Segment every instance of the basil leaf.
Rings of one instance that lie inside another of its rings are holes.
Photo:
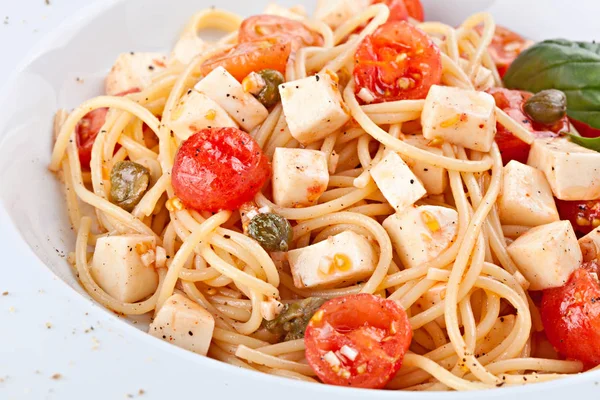
[[[600,152],[600,137],[594,138],[588,138],[574,135],[569,133],[570,134],[567,134],[571,142],[575,143],[581,146],[595,151]]]
[[[569,117],[587,124],[593,128],[600,129],[600,43],[574,42],[562,39],[548,40],[538,43],[521,53],[511,65],[504,78],[504,83],[508,88],[526,90],[536,93],[546,89],[557,89],[563,91],[567,97],[567,113]]]

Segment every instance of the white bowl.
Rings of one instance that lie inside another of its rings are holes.
[[[74,237],[69,225],[60,185],[47,168],[52,145],[51,128],[54,113],[58,107],[72,107],[101,91],[103,77],[119,53],[129,51],[168,51],[190,16],[199,9],[218,3],[219,7],[247,15],[260,12],[268,1],[204,0],[117,0],[91,6],[67,21],[40,43],[11,78],[0,100],[0,251],[2,255],[0,281],[16,267],[22,279],[19,284],[23,293],[32,293],[31,286],[50,273],[60,278],[60,283],[53,283],[53,295],[29,297],[20,301],[27,313],[15,313],[20,331],[9,331],[11,320],[4,313],[0,315],[0,368],[13,368],[18,385],[11,385],[8,377],[0,385],[0,398],[5,394],[18,397],[29,388],[33,398],[41,398],[49,388],[56,389],[61,398],[119,398],[143,388],[146,398],[164,398],[176,395],[218,396],[283,397],[287,399],[326,398],[336,394],[347,398],[446,399],[492,398],[510,396],[515,399],[538,397],[561,400],[567,395],[591,396],[599,394],[600,370],[549,383],[475,393],[422,393],[367,391],[304,383],[243,370],[182,350],[151,337],[103,308],[93,305],[75,278],[64,256],[74,248]],[[568,8],[563,1],[524,0],[424,0],[428,18],[457,24],[472,12],[490,10],[500,23],[534,39],[557,37],[590,40],[598,33],[596,17],[600,12],[600,3],[593,0],[570,1]],[[57,322],[49,335],[40,323],[47,316]],[[283,1],[283,6],[304,2],[309,10],[313,1]],[[52,381],[47,378],[50,373],[61,373],[64,379]],[[85,336],[88,326],[95,326],[94,332]],[[29,325],[37,327],[34,332],[22,328]],[[43,382],[35,375],[44,375]]]

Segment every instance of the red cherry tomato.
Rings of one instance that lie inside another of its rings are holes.
[[[336,385],[366,388],[382,388],[391,379],[401,366],[403,358],[411,342],[412,332],[406,313],[396,302],[368,294],[357,294],[338,297],[327,302],[312,316],[305,333],[306,357],[309,364],[324,383]],[[349,356],[355,352],[354,357]],[[334,361],[339,360],[339,365]]]
[[[438,48],[424,32],[404,21],[387,23],[381,26],[371,35],[367,36],[359,46],[355,55],[355,61],[354,78],[356,82],[356,90],[358,94],[362,88],[367,89],[374,98],[375,103],[379,102],[408,99],[420,99],[425,98],[431,86],[441,81],[442,69],[440,52]]]
[[[600,129],[594,128],[587,124],[570,118],[571,119],[569,119],[571,123],[580,134],[580,135],[584,137],[593,138],[600,137]]]
[[[549,341],[559,353],[568,358],[582,361],[588,369],[600,364],[600,284],[598,277],[600,267],[596,262],[584,263],[584,264],[572,274],[567,284],[561,287],[545,290],[543,295],[541,307],[541,316],[545,331]]]
[[[424,21],[424,10],[420,0],[404,0],[404,2],[408,11],[409,16],[419,21]]]
[[[576,232],[584,235],[590,232],[594,229],[600,226],[600,200],[582,201],[566,201],[555,199],[561,220],[569,220]]]
[[[563,131],[568,123],[566,117],[553,126],[546,126],[533,122],[531,118],[524,113],[523,109],[523,105],[533,94],[523,91],[500,88],[492,88],[487,91],[494,97],[497,106],[504,111],[513,119],[520,124],[533,133],[536,138],[551,137],[558,136],[557,133]],[[505,165],[511,160],[515,160],[526,164],[529,153],[530,146],[516,137],[502,125],[498,123],[495,139],[498,145]]]
[[[201,68],[201,74],[206,75],[216,68],[220,66],[224,68],[240,82],[251,72],[257,72],[264,69],[273,69],[285,74],[286,63],[292,48],[292,42],[285,38],[281,37],[273,37],[260,40],[241,43],[229,50],[215,56],[205,61]]]
[[[394,21],[404,21],[408,20],[409,14],[407,7],[404,0],[373,0],[371,4],[377,4],[382,3],[388,6],[389,10],[390,10],[390,14],[387,21],[389,22]]]
[[[511,64],[516,59],[518,55],[533,44],[533,42],[524,38],[520,35],[502,26],[496,25],[495,33],[492,41],[488,48],[490,55],[496,66],[501,77],[503,77]],[[482,27],[478,27],[479,32],[482,33]]]
[[[92,148],[96,138],[105,121],[108,112],[108,108],[100,108],[92,111],[85,115],[79,122],[76,127],[76,135],[80,161],[81,165],[83,169],[89,170],[90,166]],[[133,88],[116,95],[118,96],[124,96],[131,93],[135,93],[141,90],[137,88]]]
[[[257,15],[245,19],[242,23],[239,32],[239,43],[260,40],[272,37],[280,37],[292,42],[294,51],[302,47],[311,46],[321,46],[323,43],[323,39],[320,35],[306,27],[305,25],[298,21],[279,16],[271,15]]]
[[[259,146],[250,135],[236,128],[208,128],[196,133],[183,142],[176,155],[172,172],[172,183],[175,193],[186,206],[199,210],[215,212],[224,209],[235,209],[245,202],[250,201],[261,188],[271,175],[271,167],[268,160],[261,150]]]

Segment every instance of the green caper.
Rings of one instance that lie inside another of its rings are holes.
[[[256,240],[265,250],[272,251],[287,251],[289,244],[293,238],[292,228],[288,220],[277,214],[271,213],[261,213],[252,218],[248,226],[248,232],[249,236]]]
[[[150,180],[150,174],[147,168],[137,163],[130,161],[120,161],[115,164],[111,172],[110,178],[111,184],[110,197],[110,201],[127,211],[131,212],[143,197],[148,188]]]
[[[270,332],[283,337],[283,341],[295,340],[303,338],[307,325],[312,317],[325,301],[325,299],[316,297],[310,297],[297,302],[286,305],[283,311],[273,320],[264,322],[264,327]]]
[[[527,100],[524,106],[525,112],[536,122],[547,125],[551,125],[557,122],[566,115],[567,107],[567,99],[565,94],[561,91],[553,89],[547,89],[539,92]]]
[[[280,96],[278,88],[280,84],[284,83],[284,76],[278,71],[270,69],[265,69],[257,73],[264,79],[265,85],[257,95],[257,99],[267,108],[272,107],[280,101]]]

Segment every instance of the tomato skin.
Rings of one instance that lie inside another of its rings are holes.
[[[574,359],[582,361],[587,369],[600,364],[600,284],[598,277],[600,267],[596,262],[584,263],[584,264],[572,274],[568,282],[562,287],[545,290],[543,296],[541,306],[541,316],[545,331],[549,341],[558,352],[569,359]]]
[[[501,77],[503,77],[511,64],[516,59],[518,55],[533,44],[533,42],[524,38],[520,35],[500,25],[496,25],[495,33],[491,43],[488,48],[490,55],[496,66]],[[477,29],[482,33],[482,28]]]
[[[215,56],[205,61],[201,68],[201,74],[206,75],[219,66],[223,67],[240,82],[251,72],[257,72],[264,69],[273,69],[285,74],[287,60],[292,50],[292,42],[285,38],[279,37],[274,37],[261,40],[245,42],[237,45],[231,49]]]
[[[372,103],[409,99],[421,99],[425,98],[431,86],[440,82],[442,74],[441,56],[438,48],[424,32],[404,21],[393,21],[380,26],[373,34],[366,37],[359,46],[355,54],[355,68],[353,73],[356,84],[356,93],[365,88],[369,90],[375,99]],[[403,80],[404,88],[399,84]]]
[[[175,193],[187,207],[193,208],[198,210],[215,212],[224,209],[237,209],[245,202],[250,201],[261,188],[271,175],[271,167],[269,162],[258,145],[250,135],[236,128],[210,128],[204,129],[193,135],[183,142],[176,155],[172,172],[172,183]]]
[[[535,122],[523,111],[523,104],[533,95],[530,92],[500,88],[491,88],[487,92],[493,96],[498,107],[507,113],[510,117],[530,131],[536,138],[557,137],[558,133],[565,130],[568,125],[568,121],[566,117],[554,125],[550,126],[546,126]],[[504,165],[513,160],[526,164],[531,146],[516,137],[501,124],[497,122],[497,132],[495,138],[496,143],[498,144]]]
[[[561,220],[569,220],[576,232],[582,235],[586,235],[600,225],[600,200],[580,201],[567,201],[556,199],[557,206]]]
[[[407,7],[404,0],[373,0],[371,4],[377,4],[382,3],[388,6],[389,10],[390,10],[390,14],[387,21],[404,21],[408,20],[409,14]]]
[[[424,10],[420,0],[404,0],[404,2],[408,11],[409,16],[419,21],[423,22],[424,20]]]
[[[92,149],[96,138],[106,119],[108,108],[98,108],[87,113],[78,123],[75,129],[80,161],[82,169],[86,170],[90,170],[91,155]],[[124,96],[128,94],[140,92],[140,88],[133,88],[116,95],[117,96]]]
[[[295,51],[302,47],[309,46],[322,46],[324,40],[320,35],[306,27],[305,25],[298,21],[283,17],[274,15],[256,15],[245,19],[240,26],[238,39],[240,43],[259,40],[263,40],[266,38],[279,37],[292,42],[292,50]]]
[[[600,137],[600,129],[594,128],[587,124],[570,118],[570,121],[581,136],[585,137],[592,138]]]
[[[368,388],[383,388],[401,367],[403,358],[409,347],[412,337],[412,331],[405,311],[394,300],[386,300],[370,294],[363,293],[339,297],[328,301],[314,314],[308,325],[305,333],[306,359],[322,382],[335,385]],[[344,344],[358,351],[356,358],[352,360],[338,356],[342,364],[337,373],[323,357],[329,352],[338,352]],[[342,376],[343,370],[348,371],[349,375]]]

